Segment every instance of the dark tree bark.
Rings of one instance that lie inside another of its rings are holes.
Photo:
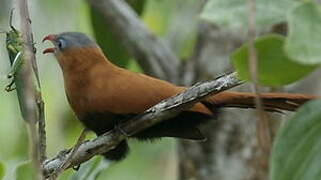
[[[258,168],[254,163],[256,158],[257,151],[255,125],[255,121],[256,117],[252,111],[245,113],[246,110],[229,109],[222,111],[218,110],[216,120],[205,126],[202,129],[208,139],[205,143],[199,143],[184,141],[180,141],[178,145],[179,165],[180,175],[179,179],[185,180],[188,179],[196,179],[200,180],[215,179],[223,180],[254,179],[258,176],[257,172]],[[242,43],[242,40],[237,32],[221,30],[218,27],[202,23],[199,27],[199,36],[192,59],[200,64],[195,72],[197,72],[194,81],[198,81],[212,76],[216,76],[231,70],[229,57],[230,53]],[[207,73],[203,72],[207,67]],[[245,86],[243,89],[247,89]]]

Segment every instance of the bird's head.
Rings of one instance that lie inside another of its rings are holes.
[[[79,32],[63,32],[65,33],[57,34],[51,34],[44,37],[42,41],[43,42],[48,40],[52,42],[54,46],[53,48],[48,48],[43,51],[44,54],[49,53],[53,53],[57,55],[71,49],[75,49],[93,47],[97,47],[97,44],[84,34]]]
[[[62,69],[67,69],[74,68],[72,69],[87,68],[92,64],[105,59],[105,57],[100,49],[97,44],[93,41],[86,35],[82,33],[76,32],[66,32],[58,34],[52,34],[48,35],[43,38],[43,42],[48,40],[53,43],[54,47],[45,49],[42,54],[52,53],[55,55]]]

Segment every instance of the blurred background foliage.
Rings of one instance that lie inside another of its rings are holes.
[[[36,47],[38,51],[37,56],[46,111],[46,125],[48,149],[48,156],[53,157],[60,150],[72,146],[81,132],[82,126],[75,118],[66,100],[63,85],[62,75],[56,61],[53,56],[45,56],[40,53],[44,48],[51,45],[40,43],[42,38],[48,34],[70,31],[77,31],[86,33],[98,42],[107,56],[113,63],[136,72],[141,72],[139,65],[127,54],[125,49],[110,30],[98,12],[89,7],[85,1],[73,0],[57,0],[53,1],[29,0],[29,4]],[[203,68],[212,75],[228,70],[222,68],[222,64],[230,64],[226,55],[236,49],[229,39],[237,40],[237,47],[242,46],[232,53],[231,58],[235,68],[243,79],[249,80],[247,45],[240,46],[246,37],[247,7],[244,0],[209,0],[202,12],[202,7],[205,1],[185,0],[127,0],[137,13],[148,28],[164,40],[181,60],[190,58],[193,54],[200,22],[212,22],[215,28],[219,26],[225,28],[221,32],[218,27],[215,34],[206,34],[206,38],[218,41],[217,45],[205,47],[216,56],[200,60],[206,64]],[[289,35],[285,37],[273,35],[258,38],[254,43],[257,50],[259,62],[258,67],[259,83],[270,86],[278,86],[290,84],[302,78],[320,66],[321,14],[319,6],[311,1],[271,0],[267,1],[257,0],[256,28],[263,34],[271,31],[271,26],[284,21],[288,21]],[[84,179],[88,180],[93,179],[142,180],[146,179],[173,180],[177,177],[177,169],[176,144],[173,139],[165,138],[152,144],[130,141],[131,152],[126,160],[116,164],[110,164],[103,162],[99,156],[83,164],[79,172],[75,173],[71,170],[65,171],[59,179]],[[21,179],[26,179],[31,173],[27,159],[28,153],[26,128],[21,116],[15,92],[8,93],[3,90],[10,81],[5,77],[9,71],[9,61],[5,46],[5,35],[0,33],[0,159],[0,179],[4,176],[4,180]],[[276,147],[272,156],[272,175],[278,180],[280,174],[285,174],[274,167],[284,167],[291,175],[294,171],[292,167],[284,166],[277,155],[282,154],[282,158],[287,158],[287,129],[281,132],[277,139]],[[9,12],[12,7],[17,9],[15,1],[9,0],[0,0],[0,31],[9,31]],[[317,106],[320,102],[304,107],[293,121],[298,123],[305,122],[318,124],[319,113],[307,119],[307,114],[311,114],[310,106]],[[13,24],[19,29],[18,12],[15,12]],[[231,37],[227,32],[232,29],[236,32],[236,37]],[[284,127],[291,129],[292,123]],[[316,165],[312,170],[321,169]],[[300,132],[290,132],[301,136]],[[304,148],[314,143],[306,143]],[[296,153],[303,155],[299,149]],[[91,134],[88,138],[92,138],[95,134]],[[317,88],[317,84],[312,87]]]
[[[41,44],[41,38],[50,33],[58,33],[66,31],[78,31],[83,32],[96,39],[111,60],[121,66],[136,71],[140,71],[139,66],[125,52],[124,48],[113,36],[99,14],[91,9],[86,2],[75,0],[66,1],[62,0],[50,1],[30,0],[29,3],[35,42],[38,50],[37,57],[41,79],[43,96],[46,109],[46,126],[49,158],[53,156],[60,150],[72,146],[81,130],[82,126],[75,118],[67,103],[64,91],[61,71],[53,56],[44,56],[40,52],[50,44]],[[148,0],[142,1],[128,0],[148,27],[155,33],[161,36],[166,41],[172,41],[173,48],[178,55],[183,58],[191,54],[195,38],[197,14],[201,6],[196,1]],[[100,179],[110,178],[122,179],[175,179],[176,167],[174,140],[166,138],[154,143],[140,143],[131,140],[132,150],[127,160],[113,165],[104,172]],[[25,126],[21,118],[15,92],[8,93],[0,89],[0,161],[7,165],[5,179],[13,179],[16,167],[27,159],[28,151],[27,145],[28,141]],[[9,82],[6,78],[9,68],[9,63],[5,46],[5,34],[0,35],[0,88],[3,89]],[[11,6],[18,9],[12,0],[0,0],[0,30],[9,31],[8,18]],[[180,32],[176,31],[180,23],[189,23],[191,28],[187,28]],[[13,25],[19,28],[18,12],[15,11]],[[72,170],[68,170],[60,179],[64,179],[70,175]],[[0,178],[2,174],[2,166],[0,166]]]

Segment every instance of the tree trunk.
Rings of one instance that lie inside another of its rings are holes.
[[[228,109],[223,111],[219,110],[216,118],[208,124],[202,128],[202,131],[208,139],[205,143],[198,143],[186,141],[179,141],[178,146],[179,165],[180,175],[179,179],[184,180],[207,180],[211,179],[216,180],[244,180],[242,179],[252,180],[259,179],[266,170],[266,166],[258,166],[257,161],[259,153],[257,145],[256,134],[256,116],[253,110],[248,110]],[[232,51],[241,44],[242,40],[240,37],[246,37],[231,31],[222,31],[217,27],[209,25],[201,24],[199,31],[199,36],[195,53],[193,57],[193,61],[200,62],[200,67],[203,71],[199,69],[196,72],[203,72],[206,67],[209,74],[198,74],[195,81],[207,78],[211,73],[212,78],[226,72],[231,71],[229,57]],[[243,89],[249,89],[243,86]]]

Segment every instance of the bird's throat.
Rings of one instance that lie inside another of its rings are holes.
[[[63,72],[68,74],[73,73],[83,73],[91,69],[95,66],[105,66],[109,64],[110,64],[111,67],[113,65],[109,62],[108,62],[106,58],[100,49],[98,48],[89,47],[85,48],[81,48],[73,48],[67,49],[62,52],[56,54],[56,57],[61,68]]]

